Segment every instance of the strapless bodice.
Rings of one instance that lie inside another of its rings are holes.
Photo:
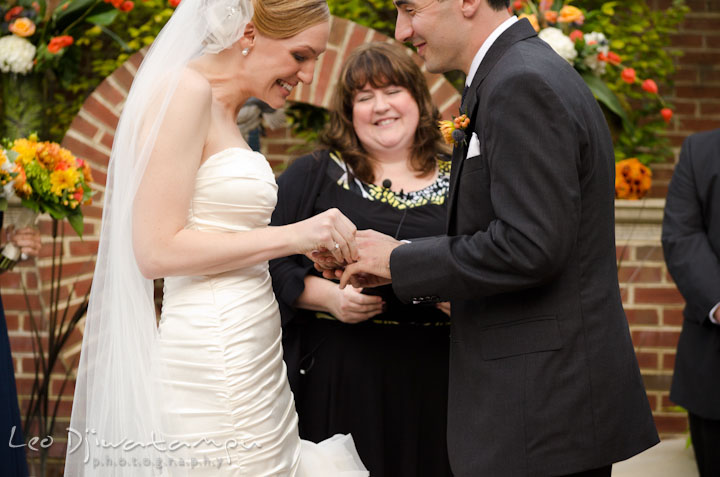
[[[277,201],[277,187],[272,169],[262,154],[239,147],[226,149],[207,158],[197,172],[195,188],[188,214],[186,228],[208,231],[228,232],[250,230],[268,226],[270,218]]]

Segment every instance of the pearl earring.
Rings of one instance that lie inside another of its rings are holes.
[[[247,48],[247,47],[243,49],[241,53],[242,53],[243,56],[248,56],[249,52],[250,52],[250,48]]]

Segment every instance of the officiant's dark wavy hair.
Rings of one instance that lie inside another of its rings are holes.
[[[387,43],[375,42],[358,47],[350,54],[342,70],[331,101],[329,124],[320,135],[320,141],[326,146],[340,153],[357,178],[367,183],[372,183],[375,179],[368,154],[356,134],[352,123],[354,95],[368,84],[374,88],[383,88],[389,85],[399,86],[408,90],[418,106],[419,118],[411,153],[411,166],[422,175],[435,171],[437,155],[448,152],[442,141],[437,122],[440,118],[439,112],[434,105],[424,76],[404,47]]]

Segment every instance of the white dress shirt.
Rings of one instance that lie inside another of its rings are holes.
[[[502,33],[519,20],[517,17],[513,15],[497,27],[488,37],[481,46],[474,58],[472,62],[466,78],[466,86],[470,86],[479,66],[481,62],[492,45]]]

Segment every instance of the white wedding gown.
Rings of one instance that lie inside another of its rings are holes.
[[[182,474],[194,476],[298,476],[305,477],[338,476],[357,477],[369,475],[360,462],[351,437],[338,435],[319,444],[299,440],[297,425],[298,421],[282,358],[280,315],[272,288],[267,261],[254,266],[214,275],[171,277],[165,279],[163,306],[160,325],[159,353],[162,372],[161,381],[171,390],[163,407],[166,442],[200,443],[184,455],[195,460],[195,468],[184,467]],[[245,231],[267,227],[276,202],[277,188],[272,170],[263,155],[243,148],[230,148],[208,158],[199,168],[186,228],[216,233]],[[171,463],[165,463],[171,475],[175,474]]]

